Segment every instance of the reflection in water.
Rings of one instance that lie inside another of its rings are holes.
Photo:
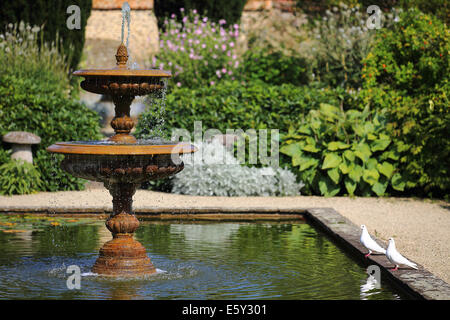
[[[370,275],[369,275],[365,283],[361,285],[360,290],[361,290],[361,294],[360,295],[362,300],[366,300],[372,295],[377,294],[378,290],[376,290],[378,287],[378,283],[374,276]]]
[[[201,242],[222,243],[227,242],[231,235],[239,229],[240,225],[238,224],[227,224],[223,225],[219,224],[177,224],[171,224],[170,227],[170,234],[183,234],[185,241],[192,242]]]
[[[90,274],[90,270],[98,255],[98,249],[105,240],[103,223],[56,228],[45,228],[32,234],[26,239],[13,234],[0,233],[0,299],[24,298],[29,299],[42,298],[63,299],[396,299],[403,298],[384,282],[378,290],[367,278],[364,267],[357,264],[337,247],[324,235],[302,221],[259,223],[176,223],[143,221],[135,236],[145,247],[155,267],[164,272],[138,279],[113,279],[103,278]],[[71,265],[79,266],[83,275],[80,290],[69,290],[66,285],[66,268]]]

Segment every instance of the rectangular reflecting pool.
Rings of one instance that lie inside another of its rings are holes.
[[[159,273],[140,279],[109,279],[96,276],[89,271],[98,256],[98,249],[112,237],[103,222],[95,219],[62,219],[45,223],[45,219],[23,217],[11,220],[15,225],[3,227],[0,232],[0,299],[357,299],[408,299],[405,295],[398,291],[382,278],[378,289],[365,272],[367,267],[357,262],[333,243],[328,236],[302,220],[245,222],[239,221],[215,222],[180,220],[173,221],[153,220],[141,220],[141,225],[134,235],[143,245]],[[67,267],[77,265],[81,271],[80,289],[69,289],[67,285],[68,276]]]

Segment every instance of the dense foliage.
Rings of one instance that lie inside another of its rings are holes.
[[[307,72],[308,68],[306,59],[301,57],[284,55],[281,51],[270,51],[265,48],[261,48],[258,50],[248,50],[243,57],[243,62],[239,69],[239,73],[244,80],[249,81],[257,81],[259,80],[272,85],[279,85],[287,83],[295,85],[306,85],[310,80]]]
[[[297,169],[300,177],[307,184],[307,188],[310,193],[332,196],[346,194],[368,196],[374,194],[381,196],[385,194],[388,187],[402,191],[405,187],[397,168],[397,162],[404,147],[393,143],[386,129],[387,121],[383,114],[376,113],[372,114],[368,108],[362,111],[352,110],[345,111],[341,108],[327,104],[321,104],[317,110],[311,110],[307,116],[302,120],[297,128],[291,128],[284,137],[281,152],[291,157],[293,167]]]
[[[62,45],[60,48],[65,55],[70,57],[70,65],[71,69],[75,69],[81,58],[83,48],[85,39],[85,29],[92,7],[92,0],[35,0],[31,1],[25,0],[16,0],[12,1],[2,1],[0,5],[0,33],[6,32],[9,24],[16,24],[22,21],[33,26],[44,26],[45,32],[43,35],[45,42],[49,44],[56,42],[60,39]],[[77,5],[80,9],[80,30],[75,29],[73,30],[68,29],[66,22],[71,14],[67,14],[67,8],[72,5]]]
[[[203,130],[211,128],[219,129],[223,134],[228,129],[278,129],[282,132],[286,132],[290,125],[296,124],[309,110],[317,108],[320,103],[329,103],[339,105],[341,101],[349,99],[349,94],[342,89],[332,90],[304,86],[300,87],[288,84],[278,86],[257,82],[242,83],[237,81],[223,81],[213,86],[194,89],[174,87],[166,97],[165,112],[165,131],[170,135],[172,129],[181,128],[193,131],[195,121],[201,121]],[[154,109],[149,109],[141,115],[137,125],[136,132],[138,136],[147,131],[146,125],[155,122]]]
[[[41,143],[34,148],[34,162],[41,176],[42,182],[39,191],[73,190],[82,188],[82,181],[64,172],[59,166],[62,156],[55,156],[48,153],[45,149],[50,145],[58,141],[89,140],[99,137],[98,115],[90,110],[71,96],[70,80],[67,76],[67,70],[66,59],[59,54],[56,46],[40,42],[38,38],[39,28],[24,25],[20,27],[12,27],[4,34],[0,36],[0,64],[2,68],[0,75],[0,136],[12,131],[26,131],[31,132],[41,137]],[[6,150],[12,148],[10,144],[1,142],[0,146],[2,150],[0,160],[6,161]]]
[[[363,100],[374,108],[386,111],[389,118],[388,127],[393,138],[404,143],[407,147],[407,153],[400,161],[400,167],[404,174],[408,188],[419,188],[429,194],[433,191],[443,195],[450,187],[450,142],[448,138],[450,130],[449,85],[450,63],[450,35],[447,26],[435,17],[424,14],[416,10],[411,10],[401,15],[400,22],[390,29],[383,29],[377,36],[377,41],[365,61],[363,72],[365,89],[362,93]]]
[[[244,6],[247,0],[217,0],[213,1],[203,0],[155,0],[154,2],[155,14],[162,28],[161,21],[170,16],[175,15],[180,21],[183,17],[180,10],[183,9],[182,11],[195,11],[202,15],[206,16],[211,20],[217,23],[221,20],[225,20],[229,25],[238,23],[241,17]]]
[[[40,173],[33,164],[22,161],[12,160],[0,165],[0,195],[27,194],[41,190],[42,186],[41,174]]]
[[[215,66],[204,76],[198,77],[205,85],[201,86],[188,67],[188,76],[181,81],[175,82],[168,93],[164,113],[154,108],[143,113],[137,128],[138,135],[150,135],[149,124],[163,124],[168,138],[174,128],[183,128],[193,132],[195,121],[202,121],[203,132],[211,127],[225,133],[227,129],[279,129],[281,135],[280,166],[288,165],[306,185],[304,193],[327,195],[408,195],[445,196],[449,188],[449,118],[448,97],[449,51],[447,26],[436,17],[424,14],[417,10],[408,10],[402,1],[385,1],[378,4],[383,11],[382,29],[372,30],[367,28],[367,1],[343,1],[321,1],[327,4],[320,18],[309,22],[297,14],[286,17],[276,12],[267,13],[260,21],[251,21],[247,30],[239,30],[247,38],[246,51],[241,55],[238,47],[235,62],[238,66],[231,77],[214,75],[216,59],[222,64],[228,62],[215,54],[213,59],[206,50],[198,64]],[[196,33],[194,28],[185,28],[187,38]],[[178,27],[189,21],[183,13]],[[168,64],[178,58],[168,57],[164,63]],[[425,2],[417,1],[416,6],[426,6]],[[205,21],[207,28],[211,28],[210,21]],[[162,115],[166,118],[164,122],[158,121]],[[278,22],[283,18],[290,23]]]

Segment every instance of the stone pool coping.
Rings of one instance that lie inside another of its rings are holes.
[[[450,285],[418,264],[419,271],[409,268],[400,268],[396,271],[391,271],[392,265],[384,255],[374,255],[364,258],[367,250],[359,243],[360,227],[355,224],[332,208],[309,208],[293,207],[287,208],[245,207],[206,207],[196,206],[183,208],[165,207],[139,207],[134,210],[137,216],[159,218],[163,220],[172,219],[221,220],[269,220],[305,218],[309,222],[318,227],[328,235],[335,240],[336,244],[346,249],[349,254],[368,265],[374,264],[379,266],[383,277],[387,278],[398,287],[412,297],[417,299],[438,300],[450,300]],[[100,218],[107,216],[111,211],[108,207],[85,207],[74,212],[73,208],[64,206],[50,209],[43,207],[8,206],[0,208],[0,212],[17,213],[47,214],[74,215],[89,216],[94,215]],[[375,241],[387,247],[385,242],[372,235]]]

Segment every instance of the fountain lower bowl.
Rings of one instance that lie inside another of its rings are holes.
[[[93,142],[89,143],[75,142],[64,142],[57,143],[46,149],[50,152],[65,154],[64,159],[61,164],[62,168],[69,173],[77,177],[95,181],[111,183],[128,183],[139,184],[151,180],[166,178],[179,172],[185,167],[180,158],[180,154],[193,152],[197,150],[193,145],[185,143],[147,144],[119,144],[104,142]]]
[[[99,256],[93,267],[92,271],[103,276],[122,277],[130,277],[142,276],[155,273],[156,269],[147,255],[143,246],[137,241],[133,239],[133,234],[139,226],[139,222],[133,213],[132,206],[132,199],[137,187],[142,183],[150,180],[161,179],[176,174],[183,169],[184,165],[180,158],[180,154],[193,152],[197,150],[193,145],[185,143],[149,143],[142,140],[132,144],[122,144],[109,141],[76,142],[63,142],[57,143],[47,148],[48,152],[64,154],[65,156],[61,163],[62,169],[76,177],[102,182],[109,191],[113,198],[113,212],[106,222],[106,226],[114,238],[109,241],[101,248]]]

